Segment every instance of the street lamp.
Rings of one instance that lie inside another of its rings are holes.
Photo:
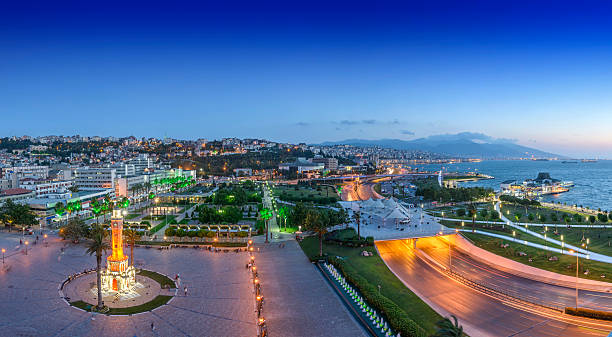
[[[27,241],[25,241],[25,246],[26,250],[25,251],[25,255],[29,254],[28,253],[28,250],[27,250],[29,242]]]
[[[4,266],[5,260],[5,255],[6,249],[2,248],[2,262]]]
[[[561,242],[561,253],[563,253],[564,243],[564,236],[562,235],[560,236]]]
[[[576,284],[575,291],[575,308],[577,311],[578,305],[578,274],[579,260],[578,253],[573,251],[574,250],[569,250],[569,253],[572,253],[576,255],[576,281],[575,286]]]

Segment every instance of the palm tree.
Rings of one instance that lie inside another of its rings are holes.
[[[96,266],[97,280],[97,299],[98,301],[96,309],[101,310],[103,306],[102,298],[101,283],[101,272],[102,256],[110,247],[109,243],[106,240],[108,233],[101,225],[95,225],[91,232],[91,242],[89,242],[88,247],[86,252],[90,255],[96,254],[97,268]]]
[[[470,215],[472,218],[472,232],[475,232],[475,219],[477,214],[477,210],[474,204],[472,203],[471,202],[468,206],[468,211]]]
[[[319,256],[323,256],[322,251],[322,246],[323,234],[327,233],[327,229],[329,225],[329,220],[326,215],[314,210],[310,210],[307,214],[305,221],[305,225],[307,229],[317,233],[319,240]]]
[[[130,256],[131,264],[133,267],[134,263],[133,254],[135,242],[139,240],[140,240],[140,234],[136,231],[132,229],[127,229],[123,231],[124,237],[126,238],[126,242],[130,245]]]
[[[357,231],[358,237],[360,240],[360,222],[361,216],[360,211],[357,211],[353,212],[353,218],[357,225]]]
[[[453,315],[451,315],[452,321],[447,317],[440,321],[436,323],[437,330],[435,335],[432,337],[463,337],[467,335],[463,331],[463,327],[458,324],[457,318]]]
[[[272,217],[272,212],[267,208],[265,208],[260,211],[260,214],[262,218],[265,222],[265,226],[266,236],[265,243],[269,243],[268,236],[269,230],[269,226],[268,222],[271,217]]]

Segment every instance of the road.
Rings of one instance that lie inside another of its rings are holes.
[[[382,197],[373,190],[375,184],[366,182],[361,183],[353,181],[352,182],[348,182],[343,185],[342,190],[341,197],[343,201],[355,201],[373,199],[379,199]]]
[[[499,289],[515,297],[521,298],[538,303],[544,303],[563,308],[569,306],[575,306],[575,288],[571,288],[553,285],[517,276],[491,267],[474,259],[469,255],[452,248],[451,262],[453,271],[473,281],[486,285],[490,288]],[[449,266],[449,249],[446,237],[420,239],[417,247],[444,266]],[[612,311],[612,294],[579,289],[579,306],[595,310]]]
[[[608,322],[591,320],[568,316],[543,309],[524,306],[519,308],[517,304],[504,302],[478,292],[451,279],[431,266],[415,254],[410,241],[404,240],[376,241],[377,249],[388,267],[416,294],[438,312],[446,316],[452,314],[457,316],[469,335],[476,336],[606,336],[612,329],[612,323]]]

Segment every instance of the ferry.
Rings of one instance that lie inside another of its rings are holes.
[[[575,184],[571,181],[563,181],[551,178],[549,173],[541,171],[535,179],[527,179],[520,183],[515,180],[510,180],[502,182],[500,186],[502,194],[512,195],[517,197],[526,198],[537,198],[544,195],[558,194],[568,192]]]

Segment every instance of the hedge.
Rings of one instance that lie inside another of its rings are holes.
[[[584,317],[597,319],[604,320],[608,320],[612,321],[612,312],[592,310],[590,309],[580,308],[576,309],[572,307],[565,307],[565,313],[571,315]]]
[[[411,319],[404,310],[403,310],[392,301],[378,292],[378,290],[363,277],[354,273],[347,272],[343,261],[334,257],[329,257],[328,261],[341,271],[349,283],[350,283],[358,289],[369,304],[384,315],[394,331],[398,332],[405,337],[426,337],[427,333],[424,329]]]

